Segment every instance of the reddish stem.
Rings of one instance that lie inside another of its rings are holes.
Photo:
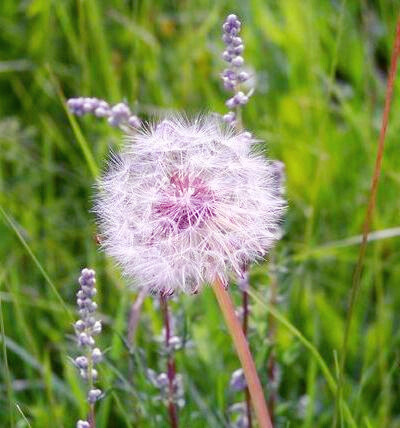
[[[247,291],[243,290],[242,295],[242,299],[243,317],[242,324],[243,332],[247,340],[248,330],[249,305],[248,302],[248,295]],[[248,387],[247,386],[245,390],[246,408],[247,417],[248,425],[247,423],[248,428],[252,428],[251,402],[250,395]]]
[[[271,385],[270,394],[268,402],[268,407],[271,415],[272,423],[273,420],[275,405],[277,399],[275,386],[276,382],[276,368],[275,351],[274,347],[275,343],[276,326],[275,319],[270,312],[268,318],[268,336],[270,347],[270,352],[268,361],[267,365],[267,369],[269,384]],[[277,280],[275,272],[274,256],[272,252],[271,256],[270,267],[270,302],[271,306],[275,306],[277,299]]]
[[[168,308],[167,296],[163,292],[160,296],[160,303],[164,318],[165,336],[165,345],[168,353],[167,360],[167,374],[169,385],[169,399],[168,408],[170,420],[170,424],[172,428],[178,428],[178,417],[176,407],[174,402],[175,378],[175,374],[176,370],[175,366],[175,362],[170,350],[170,339],[171,335],[170,324],[170,320]]]
[[[377,153],[368,202],[362,233],[362,241],[360,248],[357,262],[353,277],[352,285],[350,293],[350,299],[347,314],[344,337],[342,346],[339,377],[337,393],[335,419],[334,420],[333,426],[337,425],[341,397],[344,377],[343,373],[346,361],[348,343],[353,311],[360,287],[360,283],[370,228],[373,215],[376,203],[376,197],[382,165],[386,133],[388,124],[395,79],[396,75],[398,61],[400,54],[400,16],[396,25],[396,34],[392,53],[389,73],[387,83],[385,101],[383,114],[378,144]]]
[[[96,428],[95,415],[94,409],[94,405],[92,403],[90,406],[88,421],[90,425],[90,428]]]

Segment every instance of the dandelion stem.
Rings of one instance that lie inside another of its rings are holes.
[[[239,358],[241,362],[258,422],[260,428],[272,428],[272,425],[261,385],[252,356],[249,349],[248,344],[241,325],[235,314],[233,303],[221,280],[217,277],[212,286],[229,331],[235,346]]]
[[[168,408],[170,420],[170,424],[172,428],[178,428],[178,419],[176,407],[174,400],[175,378],[175,362],[173,358],[173,355],[170,349],[170,336],[171,338],[170,321],[167,297],[164,293],[161,293],[160,298],[160,303],[164,318],[165,336],[165,344],[167,351],[167,372],[169,387],[169,399]]]
[[[347,316],[341,354],[339,378],[337,392],[334,426],[337,425],[343,386],[344,378],[344,369],[346,361],[350,329],[356,301],[360,287],[360,283],[370,228],[375,207],[377,190],[381,171],[385,140],[389,117],[398,61],[400,54],[400,16],[397,21],[395,39],[391,59],[391,63],[388,77],[384,108],[376,158],[369,197],[362,234],[362,239],[357,262],[353,277],[352,285],[350,293],[349,308],[347,312]]]

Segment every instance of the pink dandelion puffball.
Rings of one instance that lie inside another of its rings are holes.
[[[263,257],[279,235],[279,224],[285,205],[273,163],[252,149],[252,145],[256,142],[248,132],[235,130],[223,124],[219,119],[208,116],[191,121],[180,118],[172,118],[128,135],[121,153],[112,156],[107,169],[99,181],[94,210],[97,214],[104,250],[118,262],[125,274],[133,279],[139,288],[144,288],[153,293],[171,293],[179,290],[189,293],[197,292],[204,283],[212,282],[218,276],[226,283],[231,273],[241,275],[248,264]]]

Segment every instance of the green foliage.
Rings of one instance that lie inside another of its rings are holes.
[[[337,371],[351,278],[358,252],[357,240],[347,239],[360,234],[376,151],[390,51],[400,5],[396,0],[356,1],[285,0],[209,1],[48,0],[0,1],[0,303],[1,350],[0,379],[0,426],[18,427],[69,427],[86,414],[85,397],[78,374],[67,357],[76,355],[71,320],[79,270],[86,265],[98,270],[99,306],[106,325],[99,339],[102,349],[108,349],[105,362],[100,366],[100,385],[107,395],[97,406],[97,427],[168,427],[165,407],[154,400],[156,392],[146,378],[146,367],[162,370],[166,362],[159,354],[156,339],[162,328],[158,309],[148,298],[144,306],[134,349],[130,351],[125,341],[128,310],[135,297],[110,261],[99,252],[94,238],[96,231],[90,208],[93,184],[110,148],[118,146],[122,135],[90,116],[77,120],[66,113],[64,98],[79,95],[100,97],[115,103],[125,98],[141,117],[151,117],[165,110],[226,112],[219,76],[222,68],[220,26],[227,12],[237,13],[243,20],[243,35],[246,44],[245,59],[257,73],[257,91],[244,111],[244,123],[265,142],[271,156],[286,162],[289,207],[282,240],[273,254],[280,298],[277,306],[269,306],[270,267],[267,262],[252,269],[252,311],[250,340],[262,381],[268,391],[267,362],[271,347],[267,337],[272,318],[276,324],[276,357],[280,379],[276,415],[277,427],[331,427],[334,412]],[[400,281],[398,229],[388,238],[380,231],[369,245],[359,298],[355,310],[344,377],[343,426],[400,428],[398,373]],[[230,374],[239,365],[210,289],[197,296],[180,296],[173,310],[181,313],[190,345],[178,353],[177,366],[184,377],[187,404],[181,412],[181,427],[226,427],[226,410],[235,398],[227,389]],[[400,174],[397,138],[400,128],[399,82],[396,86],[373,230],[381,231],[398,226]],[[239,303],[240,293],[232,291]]]

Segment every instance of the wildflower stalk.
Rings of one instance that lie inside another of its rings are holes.
[[[242,294],[242,300],[243,318],[242,323],[243,333],[247,341],[248,325],[249,309],[249,305],[248,300],[249,296],[247,291],[243,289]],[[248,428],[252,428],[251,402],[249,388],[246,386],[245,393],[246,403],[247,425]]]
[[[177,411],[174,399],[175,393],[175,371],[176,373],[175,363],[173,355],[175,355],[171,351],[170,340],[171,336],[170,323],[170,318],[169,314],[167,297],[165,293],[160,293],[160,304],[162,312],[164,317],[165,339],[165,345],[167,352],[167,365],[168,387],[169,394],[168,399],[168,408],[170,420],[170,424],[172,428],[178,428],[178,420]]]
[[[380,177],[384,150],[385,140],[389,117],[398,61],[400,54],[400,16],[396,25],[396,34],[391,59],[391,63],[388,78],[386,90],[385,102],[378,144],[377,153],[367,208],[363,227],[362,238],[357,262],[353,277],[346,322],[341,354],[339,377],[336,398],[336,405],[335,416],[333,426],[337,426],[338,420],[338,416],[341,406],[339,405],[342,397],[344,377],[344,369],[346,361],[351,323],[353,317],[354,309],[359,290],[368,237],[375,208],[377,191]]]
[[[271,387],[268,403],[268,407],[273,421],[276,398],[276,391],[275,387],[276,381],[276,370],[275,351],[274,347],[275,343],[276,321],[273,315],[269,312],[268,319],[268,336],[270,348],[270,352],[267,365],[267,369],[269,385],[273,386]],[[269,302],[270,306],[276,306],[277,300],[277,288],[278,288],[275,265],[274,255],[272,251],[270,258],[270,283],[269,292],[270,290]]]
[[[148,293],[147,293],[146,289],[141,289],[135,300],[132,304],[129,315],[128,324],[128,345],[132,348],[135,337],[136,332],[140,317],[142,307],[144,300]]]
[[[265,400],[261,384],[257,374],[256,368],[250,352],[248,344],[241,325],[235,314],[234,306],[230,297],[224,286],[223,282],[217,277],[212,286],[214,292],[228,328],[230,334],[232,338],[239,358],[241,362],[255,412],[258,422],[260,428],[272,428],[272,424]]]
[[[83,355],[78,356],[74,361],[76,367],[77,367],[82,378],[87,381],[88,388],[87,401],[89,405],[88,420],[79,420],[76,425],[76,428],[96,428],[94,404],[102,397],[102,391],[94,386],[97,376],[97,371],[94,366],[102,360],[102,353],[99,348],[95,347],[96,344],[93,336],[98,335],[102,330],[101,321],[95,319],[97,305],[93,299],[97,292],[95,285],[96,281],[95,276],[95,271],[86,268],[81,271],[81,275],[79,279],[80,288],[77,294],[77,299],[78,311],[80,318],[74,325],[78,346],[83,349]]]

